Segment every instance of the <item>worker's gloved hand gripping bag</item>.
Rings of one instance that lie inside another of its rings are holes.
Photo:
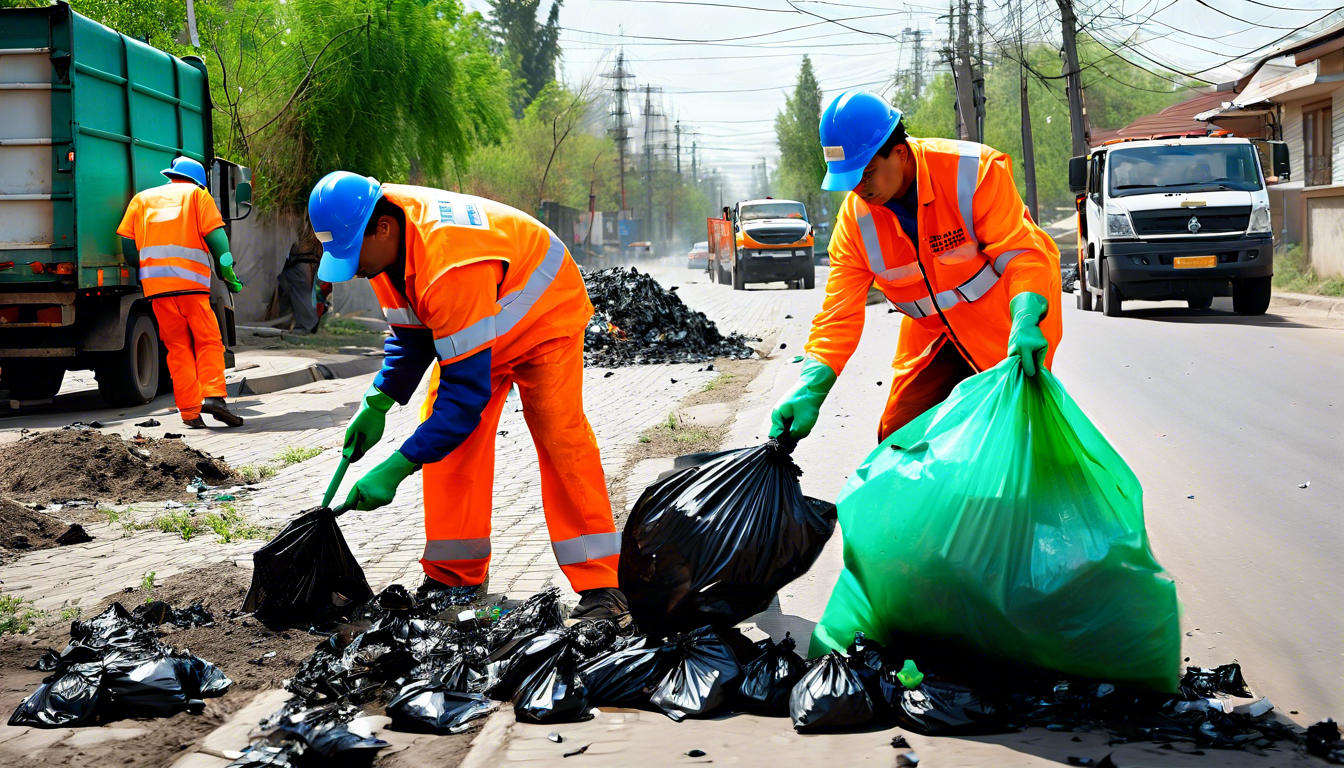
[[[1143,516],[1141,486],[1134,474],[1047,369],[1026,377],[1019,357],[1009,357],[992,369],[961,382],[945,402],[916,418],[877,447],[850,478],[838,501],[846,564],[813,637],[811,655],[844,649],[857,630],[885,644],[898,632],[933,638],[993,656],[1114,683],[1171,692],[1176,688],[1181,662],[1179,607],[1174,584],[1151,553]]]
[[[789,456],[797,442],[786,434],[755,447],[678,458],[679,470],[648,486],[634,507],[623,533],[618,578],[637,625],[647,634],[663,637],[705,625],[727,628],[766,609],[777,591],[809,569],[835,529],[835,506],[804,496],[798,479],[801,471]]]
[[[245,599],[243,610],[270,624],[296,626],[342,618],[347,612],[371,599],[373,595],[361,568],[345,541],[336,522],[336,514],[330,509],[323,507],[306,511],[294,519],[268,543],[254,553],[254,572],[251,587]]]

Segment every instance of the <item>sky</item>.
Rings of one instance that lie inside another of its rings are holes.
[[[699,167],[721,170],[739,191],[749,189],[755,166],[764,161],[773,170],[778,156],[773,129],[774,120],[795,83],[803,54],[810,55],[826,102],[848,88],[862,87],[881,93],[890,88],[898,72],[908,72],[916,55],[910,30],[922,30],[926,68],[942,68],[937,53],[947,35],[947,0],[565,0],[560,13],[563,79],[574,86],[591,81],[596,89],[611,84],[599,74],[613,70],[618,50],[623,50],[634,84],[662,87],[662,107],[671,123],[682,123],[683,168],[689,168],[691,143],[695,142]],[[1339,0],[1078,0],[1080,18],[1126,58],[1154,70],[1161,64],[1217,83],[1233,79],[1247,64],[1228,62],[1240,56],[1255,56],[1340,19],[1322,17],[1340,6]],[[1019,6],[1039,38],[1057,40],[1057,7],[1054,0],[983,0],[989,27],[1001,26]],[[464,0],[468,8],[489,14],[488,0]],[[549,11],[549,0],[541,0],[541,18]],[[631,99],[631,110],[638,114],[641,104]]]

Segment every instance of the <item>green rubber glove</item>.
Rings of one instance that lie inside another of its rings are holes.
[[[420,469],[420,465],[413,463],[398,450],[362,477],[356,482],[339,512],[355,509],[362,510],[372,510],[386,505],[393,500],[398,486],[408,476]]]
[[[1030,292],[1024,292],[1015,296],[1010,302],[1010,310],[1012,321],[1008,342],[1007,356],[1019,356],[1024,372],[1029,376],[1033,376],[1043,367],[1049,344],[1039,326],[1040,321],[1048,311],[1048,302],[1043,296]]]
[[[221,277],[226,283],[230,292],[235,294],[240,292],[244,286],[242,282],[238,277],[231,266],[227,265],[222,265],[220,271]]]
[[[836,380],[837,375],[827,364],[809,358],[804,364],[799,381],[776,405],[771,413],[772,425],[770,437],[774,438],[783,435],[787,421],[790,435],[796,439],[801,439],[808,435],[818,420],[820,408]]]
[[[395,401],[372,384],[364,397],[358,411],[347,427],[344,440],[342,455],[352,462],[358,461],[380,440],[384,432],[387,413]]]

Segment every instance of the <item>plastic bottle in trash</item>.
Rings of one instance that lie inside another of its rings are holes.
[[[896,675],[898,679],[906,689],[914,690],[920,686],[924,678],[924,674],[918,670],[914,660],[906,659],[902,668]]]

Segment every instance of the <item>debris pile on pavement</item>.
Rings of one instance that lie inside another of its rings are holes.
[[[201,713],[205,698],[224,695],[232,681],[211,663],[184,650],[178,651],[160,641],[154,628],[166,614],[161,610],[133,615],[117,602],[93,619],[72,622],[69,645],[59,654],[49,651],[37,661],[37,669],[50,673],[39,688],[20,704],[8,721],[8,725],[47,728],[88,726],[130,717],[170,717],[182,711]],[[192,616],[183,616],[184,621],[194,621]],[[172,620],[171,609],[166,612],[168,620]]]
[[[195,500],[196,494],[188,489],[188,484],[198,477],[212,486],[226,481],[237,482],[239,477],[222,460],[188,446],[179,440],[156,439],[138,436],[128,440],[91,429],[63,429],[31,434],[0,447],[0,494],[20,501],[47,504],[77,499],[122,503],[170,500]]]
[[[628,598],[633,619],[648,632],[665,635],[710,624],[726,629],[766,609],[779,590],[809,570],[833,533],[836,522],[836,506],[804,495],[798,477],[803,473],[790,456],[797,442],[786,437],[753,447],[678,457],[675,471],[646,488],[634,506],[624,529],[618,571],[620,588]]]
[[[745,359],[752,356],[753,350],[744,343],[750,339],[735,333],[725,337],[703,313],[689,309],[673,290],[666,290],[653,277],[634,268],[614,267],[583,273],[588,293],[595,310],[585,335],[585,364],[591,367],[613,367],[644,364],[701,362],[719,357]]]
[[[0,558],[7,554],[16,554],[29,551],[92,541],[92,537],[78,524],[68,524],[57,518],[0,496]]]
[[[1060,269],[1061,273],[1062,290],[1067,293],[1073,293],[1075,289],[1075,284],[1079,279],[1079,275],[1078,266],[1076,262],[1061,261]]]

